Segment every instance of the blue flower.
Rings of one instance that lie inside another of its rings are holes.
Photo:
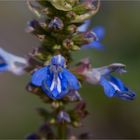
[[[105,34],[105,29],[101,26],[96,26],[95,29],[94,27],[90,33],[93,35],[93,40],[88,44],[83,45],[82,48],[86,49],[89,48],[95,48],[101,50],[99,49],[104,49],[104,45],[100,43],[103,39]]]
[[[109,97],[118,97],[124,100],[133,100],[135,96],[135,93],[131,90],[125,86],[125,85],[120,79],[113,76],[112,77],[112,72],[114,72],[121,73],[121,74],[126,72],[125,67],[125,65],[118,63],[114,63],[110,65],[97,68],[92,68],[88,66],[90,66],[89,61],[81,61],[77,67],[75,69],[76,72],[84,76],[86,81],[91,84],[97,85],[97,84],[101,85],[104,89],[105,94]]]
[[[91,42],[90,40],[90,43],[86,44],[81,47],[82,49],[93,48],[100,49],[98,50],[104,49],[104,45],[103,45],[100,43],[103,39],[105,35],[105,30],[103,26],[97,26],[93,28],[90,32],[87,32],[88,28],[91,23],[91,20],[86,20],[82,25],[78,27],[77,31],[81,32],[85,32],[86,33],[85,37],[88,38],[90,38]]]
[[[25,58],[19,57],[14,55],[7,52],[1,48],[0,49],[0,72],[10,71],[11,72],[17,75],[20,75],[24,73],[24,69],[28,64]]]
[[[124,100],[133,100],[135,96],[135,93],[131,90],[125,86],[125,85],[120,79],[113,76],[112,75],[111,73],[114,72],[121,73],[125,73],[126,71],[124,70],[125,66],[126,65],[120,64],[114,63],[116,64],[112,64],[106,67],[104,67],[100,68],[101,77],[100,78],[99,83],[104,89],[105,94],[109,97],[111,97],[115,96],[120,98]]]
[[[102,77],[100,81],[100,84],[103,86],[105,94],[109,97],[115,96],[120,98],[124,100],[133,100],[135,96],[135,93],[125,86],[123,82],[118,78],[114,77],[111,75],[110,74],[108,78]]]
[[[79,83],[76,77],[69,71],[65,68],[65,61],[64,57],[60,55],[57,55],[53,57],[52,58],[49,65],[38,70],[34,73],[32,77],[32,81],[31,81],[33,85],[41,87],[43,90],[50,98],[55,99],[60,99],[62,98],[68,93],[72,90],[78,90],[80,87]]]

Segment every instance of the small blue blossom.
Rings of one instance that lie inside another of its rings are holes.
[[[19,57],[14,55],[7,52],[1,48],[0,49],[0,72],[10,71],[11,72],[17,75],[20,75],[24,73],[24,69],[28,64],[25,58]]]
[[[40,86],[43,90],[50,98],[55,99],[60,99],[62,98],[68,93],[72,90],[78,90],[80,87],[79,83],[76,77],[69,71],[65,68],[65,61],[64,57],[60,55],[57,55],[53,57],[52,58],[49,65],[38,70],[33,74],[31,83],[36,86]]]
[[[92,34],[93,38],[93,40],[88,44],[83,45],[82,48],[86,49],[89,48],[94,48],[99,49],[99,50],[104,48],[104,45],[100,43],[103,39],[105,34],[105,29],[101,26],[96,26],[95,29],[94,27],[90,33],[90,39]]]
[[[90,32],[88,32],[87,31],[89,26],[91,22],[91,20],[86,20],[82,25],[78,27],[77,31],[82,32],[87,32],[86,34],[85,36],[86,38],[90,38],[91,39],[90,43],[87,44],[82,46],[82,49],[93,48],[100,49],[98,50],[105,48],[103,47],[105,46],[100,43],[103,39],[105,35],[105,29],[101,26],[97,26],[93,28]]]
[[[120,79],[113,76],[112,77],[112,72],[123,73],[125,73],[126,72],[125,67],[125,65],[118,63],[111,64],[111,65],[98,68],[93,68],[89,67],[90,64],[83,60],[77,67],[75,70],[78,73],[84,76],[86,80],[88,83],[97,85],[97,84],[101,85],[104,89],[105,94],[109,97],[114,97],[112,96],[118,97],[124,100],[133,100],[135,96],[135,93],[131,90],[125,86],[125,85]]]

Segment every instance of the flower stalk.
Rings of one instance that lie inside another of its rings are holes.
[[[74,61],[72,58],[72,52],[90,48],[91,49],[95,48],[99,50],[104,49],[104,46],[101,42],[106,32],[102,26],[98,26],[90,30],[88,28],[91,22],[90,18],[98,12],[100,7],[100,0],[27,0],[27,7],[39,18],[29,21],[26,31],[34,35],[40,42],[40,46],[36,48],[31,52],[28,55],[27,59],[15,56],[7,52],[0,48],[0,59],[2,62],[0,65],[0,72],[9,71],[17,75],[22,74],[26,72],[31,74],[31,78],[26,87],[27,90],[37,96],[47,105],[46,108],[38,108],[37,111],[44,121],[41,127],[31,134],[27,136],[27,139],[45,139],[43,140],[52,139],[86,139],[90,138],[88,133],[86,132],[76,135],[72,130],[72,128],[77,128],[82,126],[82,120],[89,114],[86,108],[86,103],[79,94],[79,90],[85,81],[90,84],[102,86],[106,95],[109,97],[117,97],[124,100],[133,100],[135,96],[134,92],[125,86],[125,84],[119,79],[113,76],[112,73],[115,72],[121,74],[126,72],[124,64],[118,63],[113,63],[113,64],[97,68],[93,68],[88,58],[82,60],[74,66],[72,67],[70,63]],[[52,108],[48,110],[48,105]]]

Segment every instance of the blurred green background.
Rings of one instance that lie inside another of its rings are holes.
[[[87,102],[90,114],[88,118],[84,121],[84,125],[80,131],[90,131],[94,138],[140,138],[140,110],[139,106],[140,98],[139,92],[140,92],[140,31],[140,1],[103,1],[99,13],[93,17],[93,26],[102,25],[106,28],[106,35],[103,43],[106,46],[106,50],[100,52],[94,49],[92,50],[82,51],[74,53],[73,56],[77,61],[84,57],[89,56],[92,61],[93,67],[96,67],[109,64],[115,62],[121,62],[126,64],[127,66],[128,73],[119,77],[137,93],[136,99],[131,102],[123,101],[115,98],[111,99],[108,98],[104,95],[103,90],[100,86],[93,86],[85,84],[85,85],[80,92],[83,97]],[[37,129],[41,123],[41,118],[37,114],[35,110],[38,107],[47,107],[39,98],[27,92],[24,88],[29,79],[29,75],[17,77],[9,73],[0,74],[0,139],[9,138],[24,138],[29,133]],[[34,18],[34,16],[27,8],[25,1],[0,1],[0,45],[6,50],[21,56],[26,56],[26,54],[39,44],[38,40],[32,35],[25,33],[25,29],[27,21]]]

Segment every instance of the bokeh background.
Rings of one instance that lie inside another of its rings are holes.
[[[80,131],[90,131],[94,138],[140,138],[140,94],[139,96],[140,88],[140,14],[140,1],[128,1],[102,1],[102,5],[98,14],[93,17],[92,26],[103,25],[106,30],[106,35],[103,43],[106,47],[105,51],[90,50],[82,51],[74,53],[73,56],[77,61],[84,57],[89,56],[91,59],[94,67],[105,65],[115,62],[121,62],[126,64],[127,66],[128,73],[119,77],[137,93],[136,99],[131,102],[123,101],[115,98],[111,99],[108,98],[104,95],[103,90],[100,86],[93,86],[85,84],[85,86],[80,90],[81,95],[87,102],[90,114],[88,118],[84,121],[84,125]],[[17,77],[9,73],[4,73],[0,75],[0,139],[17,138],[15,139],[23,138],[31,132],[36,130],[42,122],[41,118],[37,114],[35,110],[38,107],[47,107],[38,97],[29,93],[25,90],[25,86],[31,76],[28,75]],[[25,32],[26,24],[28,20],[35,18],[33,14],[29,10],[26,5],[25,1],[13,1],[0,1],[0,46],[9,51],[20,56],[24,56],[35,47],[39,45],[38,40],[33,36]]]

